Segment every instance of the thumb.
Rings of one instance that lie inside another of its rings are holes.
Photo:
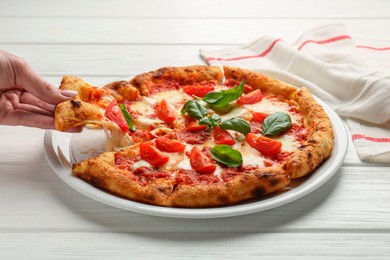
[[[38,98],[48,103],[56,105],[61,102],[74,97],[78,94],[77,91],[67,90],[60,90],[53,86],[36,73],[31,67],[30,65],[23,60],[19,58],[11,61],[14,71],[15,75],[16,87],[23,88]]]

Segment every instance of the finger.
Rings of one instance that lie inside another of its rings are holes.
[[[70,92],[72,91],[63,92],[56,88],[46,81],[41,77],[23,60],[18,58],[12,60],[12,63],[16,79],[16,87],[21,87],[25,89],[32,94],[38,98],[48,103],[56,105],[61,102],[73,97],[77,95],[77,92]]]
[[[20,110],[28,111],[29,112],[42,115],[49,116],[53,117],[53,111],[48,111],[30,104],[24,104],[20,103],[17,109]]]
[[[54,111],[55,107],[55,105],[47,103],[39,99],[30,93],[26,92],[23,92],[20,97],[20,103],[21,103],[34,106],[42,109],[52,113]]]
[[[20,125],[24,126],[40,128],[45,129],[54,129],[54,118],[52,117],[39,114],[36,114],[28,111],[22,110],[16,110],[6,114],[5,118],[3,123],[7,125],[14,125],[12,126]]]

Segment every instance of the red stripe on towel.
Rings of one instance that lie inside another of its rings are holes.
[[[229,58],[214,57],[210,57],[206,58],[207,63],[208,62],[213,60],[228,61],[232,61],[245,59],[256,58],[260,58],[265,56],[272,51],[277,42],[282,41],[284,40],[280,39],[275,39],[270,45],[270,46],[261,53],[256,55],[242,56],[235,57]],[[326,44],[344,40],[352,39],[351,36],[347,35],[341,35],[337,36],[322,40],[307,40],[302,43],[298,48],[299,52],[305,45],[309,43],[322,44]],[[383,48],[368,46],[362,45],[358,45],[355,47],[360,48],[364,48],[373,50],[382,51],[390,50],[390,47],[383,47]]]
[[[299,46],[298,51],[302,49],[304,45],[308,44],[309,43],[321,44],[325,44],[334,42],[347,39],[352,39],[351,36],[347,35],[339,35],[341,36],[336,36],[328,39],[315,41],[316,40],[307,40],[305,41]]]
[[[355,47],[359,48],[363,48],[372,50],[381,51],[385,51],[390,50],[390,47],[375,47],[362,45],[358,45]]]
[[[248,56],[244,56],[231,58],[224,58],[214,57],[210,57],[206,59],[207,62],[213,60],[231,61],[244,59],[253,58],[258,58],[266,56],[273,48],[277,42],[282,41],[282,39],[275,39],[268,48],[264,50],[261,54]]]
[[[352,140],[363,139],[364,139],[368,141],[381,143],[385,143],[390,142],[390,138],[380,138],[372,137],[364,135],[359,134],[356,134],[352,135]]]

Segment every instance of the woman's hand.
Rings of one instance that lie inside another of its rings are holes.
[[[61,91],[53,86],[42,78],[22,59],[4,51],[0,50],[0,125],[19,125],[49,129],[54,129],[54,119],[53,114],[56,104],[76,96],[77,91],[65,90]]]

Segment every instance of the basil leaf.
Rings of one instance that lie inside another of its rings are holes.
[[[205,125],[209,128],[207,129],[210,130],[210,128],[214,128],[215,127],[221,122],[221,118],[220,116],[216,114],[212,114],[212,115],[206,118],[203,118],[199,120],[199,124],[201,125]]]
[[[243,134],[244,135],[245,135],[251,132],[251,130],[250,126],[248,122],[241,118],[232,118],[223,122],[219,125],[221,129],[226,130],[233,130]]]
[[[135,131],[136,129],[134,125],[134,122],[132,117],[126,108],[124,104],[118,104],[119,108],[120,108],[123,115],[125,119],[130,130]]]
[[[233,88],[227,90],[223,90],[215,91],[210,92],[203,97],[202,100],[211,105],[213,109],[222,110],[229,105],[230,102],[235,100],[239,98],[242,94],[244,89],[244,81],[240,81],[242,82],[237,86]]]
[[[210,151],[212,157],[217,161],[229,167],[238,167],[242,165],[243,161],[242,156],[240,152],[227,145],[215,145]]]
[[[291,118],[289,114],[282,112],[275,112],[266,117],[262,125],[262,134],[265,135],[275,136],[279,135],[282,131],[289,129],[291,126]]]
[[[198,101],[194,100],[190,100],[186,102],[181,110],[182,115],[183,114],[187,113],[190,116],[195,119],[200,119],[206,116],[207,112],[206,108],[201,105]]]

